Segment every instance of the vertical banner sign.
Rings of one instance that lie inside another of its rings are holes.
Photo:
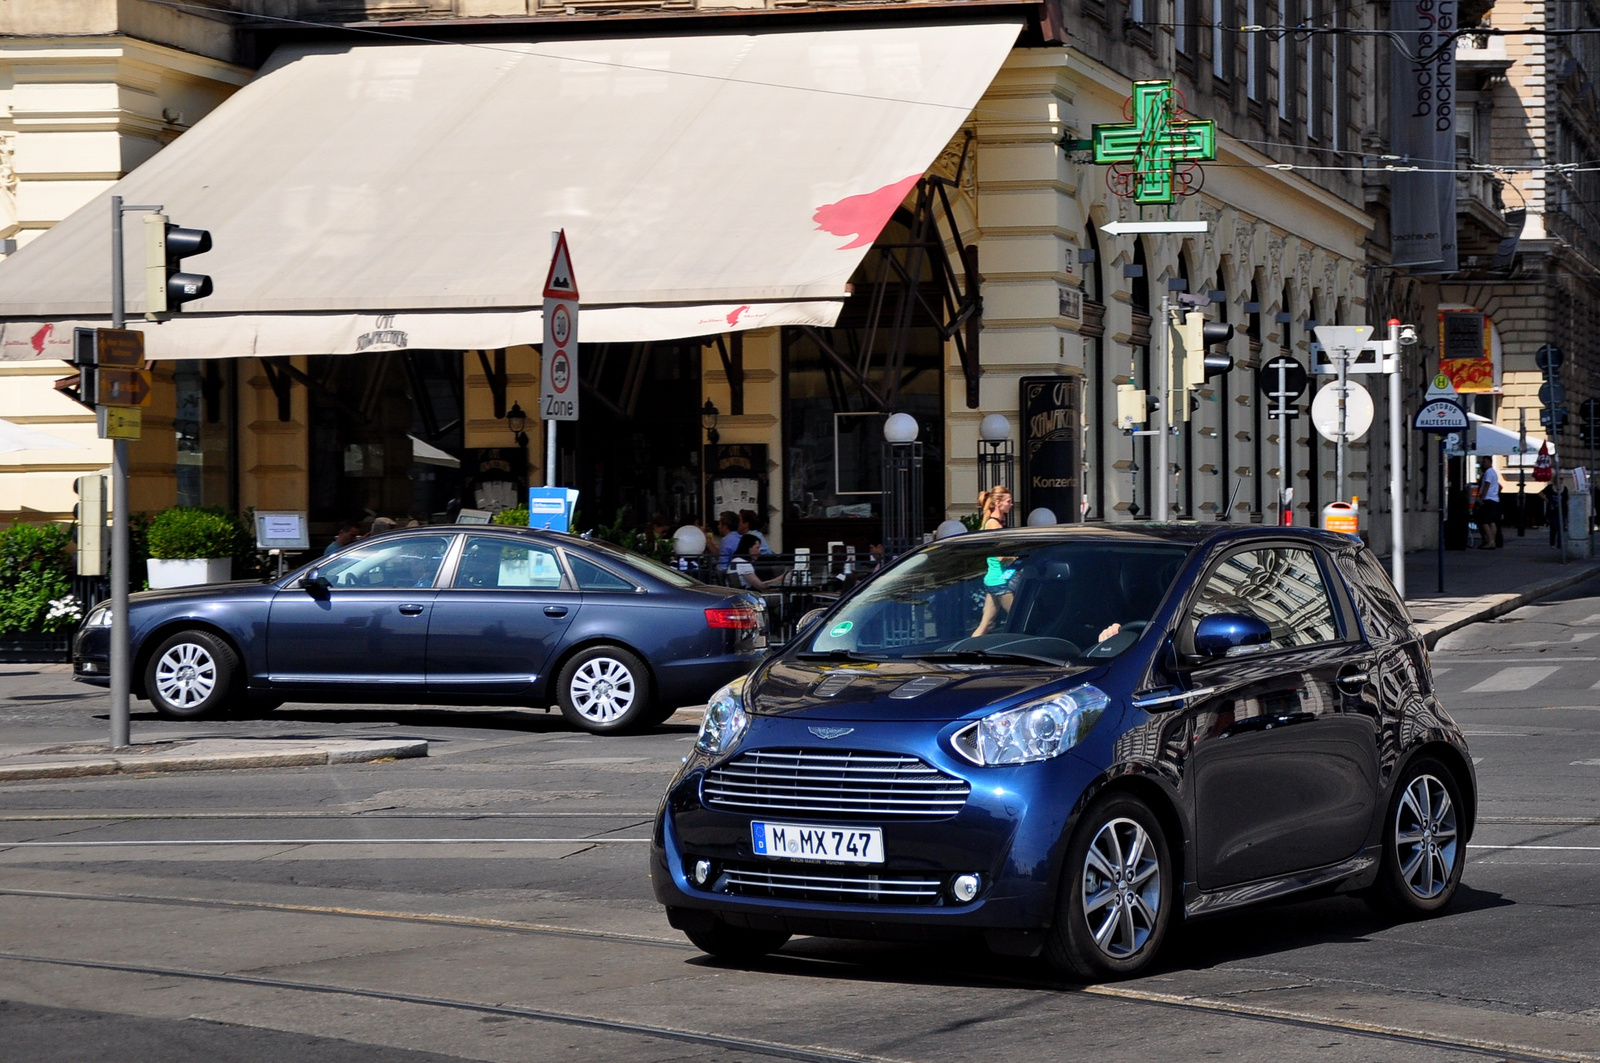
[[[1026,514],[1039,507],[1049,508],[1062,524],[1081,520],[1081,412],[1079,400],[1079,381],[1076,377],[1037,376],[1020,379],[1021,444],[1020,497],[1022,514]]]
[[[1448,378],[1457,393],[1491,393],[1494,385],[1491,335],[1488,315],[1472,311],[1443,310],[1439,312],[1440,373]]]
[[[565,234],[563,229],[559,235],[543,294],[543,341],[541,363],[541,416],[543,420],[576,421],[579,414],[578,351],[579,294],[573,273]]]
[[[1391,7],[1391,26],[1396,45],[1391,48],[1390,154],[1401,157],[1394,165],[1419,167],[1417,172],[1395,171],[1391,175],[1392,264],[1445,273],[1457,271],[1455,151],[1455,75],[1454,47],[1447,36],[1457,29],[1457,0],[1395,0]]]

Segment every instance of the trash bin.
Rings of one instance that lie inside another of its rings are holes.
[[[1359,519],[1358,498],[1350,502],[1335,501],[1324,506],[1321,512],[1321,528],[1327,530],[1355,536],[1359,536]]]

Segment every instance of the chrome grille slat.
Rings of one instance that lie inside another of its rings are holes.
[[[707,807],[729,811],[781,814],[798,812],[869,818],[943,818],[960,813],[971,790],[967,781],[945,774],[914,756],[798,749],[794,750],[754,750],[706,773],[701,796]]]
[[[859,902],[863,900],[896,903],[929,904],[937,902],[942,886],[942,879],[918,875],[870,873],[844,875],[805,871],[784,872],[747,866],[731,866],[725,869],[723,883],[727,892],[741,895],[802,896],[808,899]]]

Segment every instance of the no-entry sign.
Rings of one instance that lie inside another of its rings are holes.
[[[579,297],[564,231],[558,237],[543,295],[543,340],[541,364],[541,415],[544,420],[577,421],[579,414],[578,357],[578,327]]]

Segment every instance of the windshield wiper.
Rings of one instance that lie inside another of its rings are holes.
[[[973,649],[938,651],[909,655],[905,659],[931,661],[1018,661],[1060,667],[1069,666],[1067,661],[1042,655],[1016,651]]]
[[[812,660],[841,660],[884,661],[888,658],[878,655],[863,654],[853,650],[839,648],[822,651],[803,651],[796,655],[799,659]]]

